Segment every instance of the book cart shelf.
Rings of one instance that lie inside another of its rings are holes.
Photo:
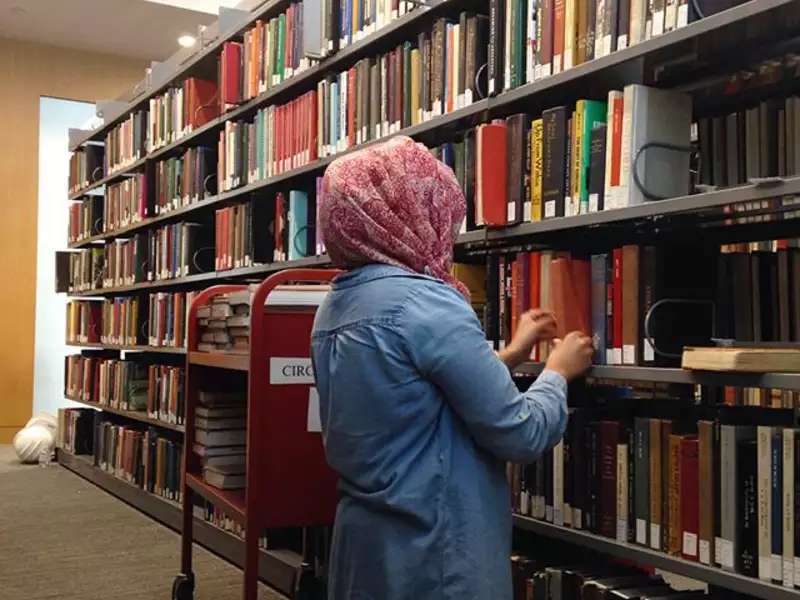
[[[721,75],[746,67],[750,57],[744,49],[792,48],[800,6],[799,0],[752,0],[686,26],[540,80],[498,94],[396,132],[430,144],[450,139],[465,128],[522,110],[532,112],[595,95],[600,96],[627,83],[640,83],[692,92],[700,109],[713,101],[697,92]],[[722,243],[751,239],[797,236],[800,229],[790,201],[800,197],[800,177],[787,177],[756,185],[751,184],[595,213],[467,232],[459,236],[456,249],[460,259],[479,261],[488,254],[535,248],[587,248],[607,242],[626,243],[656,233],[661,236],[695,233],[714,236]],[[227,122],[252,116],[259,108],[291,98],[311,89],[324,76],[352,66],[359,59],[377,54],[413,36],[437,17],[453,15],[466,8],[488,12],[485,4],[466,0],[433,0],[221,116],[69,196],[77,203],[104,186],[143,171],[149,173],[156,162],[194,146],[213,141]],[[515,515],[516,529],[702,580],[719,587],[767,599],[800,599],[800,591],[583,532]],[[181,516],[180,507],[107,474],[82,457],[60,452],[58,462],[176,530],[192,528],[194,539],[254,573],[252,554],[246,562],[245,542],[202,521]],[[371,141],[291,170],[109,232],[100,233],[68,245],[71,250],[86,248],[188,217],[203,217],[238,200],[269,201],[264,195],[319,175],[333,159],[376,142]],[[288,0],[270,0],[179,64],[169,78],[106,116],[104,126],[71,139],[71,149],[102,141],[105,134],[135,110],[145,108],[149,99],[191,75],[210,72],[225,40],[241,40],[243,32],[257,19],[270,18],[288,6]],[[755,375],[692,372],[679,369],[604,365],[593,367],[589,376],[606,380],[759,387],[800,390],[800,375],[787,373]],[[80,292],[70,296],[96,298],[161,291],[202,289],[214,284],[253,281],[287,269],[329,266],[325,255],[223,271],[213,271],[172,279]],[[290,551],[258,551],[260,577],[291,596],[295,593],[303,558]],[[188,352],[187,369],[250,369],[250,362]],[[83,402],[90,406],[157,427],[167,427],[189,438],[182,428],[160,423],[138,413]],[[186,354],[186,349],[102,344],[73,344],[79,347]],[[221,498],[233,517],[245,518],[245,498]],[[189,465],[187,484],[199,494],[206,492]],[[540,364],[526,363],[516,374],[534,376],[542,369]],[[742,219],[730,226],[731,211]],[[756,220],[768,213],[770,222]]]
[[[193,599],[194,577],[191,560],[193,536],[193,495],[197,494],[219,506],[245,528],[244,599],[255,600],[257,596],[258,566],[258,537],[265,528],[326,526],[333,523],[337,499],[335,473],[326,465],[320,432],[309,426],[312,409],[313,377],[310,373],[310,340],[315,310],[313,306],[266,306],[269,295],[278,285],[292,283],[327,283],[339,273],[335,270],[295,269],[274,274],[258,286],[252,296],[250,322],[250,350],[248,356],[195,351],[200,338],[197,322],[197,308],[209,304],[216,295],[248,290],[247,286],[227,285],[214,286],[200,293],[190,306],[188,334],[186,425],[184,451],[183,516],[181,573],[175,580],[173,599],[185,600]],[[222,490],[205,483],[199,457],[193,450],[195,438],[195,413],[199,391],[205,382],[219,377],[219,369],[246,372],[247,382],[246,484],[244,490]]]

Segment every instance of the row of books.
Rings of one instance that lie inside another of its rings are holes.
[[[320,3],[323,38],[322,48],[327,48],[329,52],[335,49],[337,43],[339,48],[343,48],[373,33],[416,8],[416,3],[404,0],[327,0]]]
[[[148,417],[169,423],[182,424],[184,420],[184,367],[152,363],[148,360],[121,360],[90,353],[65,356],[65,397],[131,411],[145,412]]]
[[[800,451],[795,428],[771,425],[740,425],[736,419],[682,421],[676,418],[613,417],[599,409],[572,409],[563,441],[531,465],[509,467],[515,511],[562,526],[584,529],[624,543],[629,542],[791,587],[800,584],[800,542],[797,506],[800,501],[800,486],[795,477]]]
[[[224,43],[219,63],[219,76],[222,92],[219,102],[222,111],[226,110],[256,97],[289,78],[306,70],[313,63],[304,53],[304,6],[302,2],[291,2],[284,12],[266,21],[258,19],[252,28],[244,32],[242,43],[231,41]]]
[[[554,311],[557,320],[559,338],[576,329],[592,336],[595,347],[594,364],[616,364],[662,366],[674,366],[680,359],[682,346],[708,344],[712,324],[710,304],[713,278],[713,261],[696,257],[697,248],[627,245],[607,252],[586,257],[576,257],[564,252],[543,251],[518,253],[514,255],[490,255],[487,262],[485,326],[487,337],[495,347],[502,347],[513,336],[519,316],[530,308],[545,308]],[[670,308],[660,308],[649,320],[649,337],[645,329],[645,318],[655,302],[676,297],[683,300],[699,299],[697,304],[677,304]],[[543,342],[535,349],[533,360],[546,361],[550,343]],[[695,262],[685,263],[690,258]]]
[[[151,215],[148,202],[148,196],[149,192],[145,175],[141,173],[136,173],[118,183],[108,185],[103,198],[102,213],[102,232],[109,232],[140,222],[145,218]]]
[[[495,94],[553,75],[687,25],[692,18],[688,0],[559,0],[491,0],[489,4],[490,26],[488,74],[488,93]]]
[[[148,150],[148,113],[145,109],[132,112],[122,123],[114,127],[106,134],[104,144],[104,175],[108,176],[120,170],[145,157]]]
[[[486,61],[487,20],[484,16],[463,12],[458,22],[450,22],[443,18],[436,20],[431,31],[420,33],[414,41],[409,41],[380,56],[362,59],[346,71],[330,75],[317,84],[318,103],[317,136],[320,156],[331,155],[362,143],[392,134],[402,129],[469,105],[480,98],[476,78],[479,70]]]
[[[665,579],[666,575],[656,574],[636,567],[596,559],[587,564],[578,564],[551,556],[541,557],[538,551],[531,556],[514,552],[511,557],[511,569],[514,600],[558,599],[563,600],[748,600],[751,596],[726,591],[708,593],[698,582],[683,582],[677,590]]]
[[[198,292],[150,293],[146,300],[138,296],[130,296],[99,300],[72,300],[67,305],[67,329],[66,342],[71,343],[100,343],[112,345],[148,345],[154,347],[185,347],[187,326],[186,322],[187,308]]]
[[[67,238],[69,243],[74,243],[95,235],[103,233],[102,227],[103,221],[103,209],[104,197],[97,195],[90,195],[80,202],[72,202],[69,206],[69,216]]]
[[[57,416],[56,447],[61,450],[65,450],[71,454],[80,455],[92,454],[93,444],[94,411],[89,409],[71,408],[59,408]]]
[[[103,146],[98,144],[87,144],[71,154],[69,161],[68,188],[69,193],[75,193],[97,181],[103,178],[104,174],[103,169]]]
[[[783,98],[771,98],[751,107],[724,115],[702,118],[696,123],[700,161],[699,180],[700,184],[718,187],[737,186],[755,178],[800,175],[800,96],[790,96]]]
[[[716,285],[716,335],[722,338],[750,342],[800,342],[800,246],[797,239],[722,245],[718,259]]]
[[[689,151],[692,107],[690,97],[680,93],[633,84],[620,91],[609,91],[608,101],[579,100],[573,110],[563,106],[545,110],[539,120],[522,113],[478,127],[475,136],[475,163],[466,165],[467,173],[474,172],[476,178],[474,205],[476,225],[498,226],[557,217],[571,216],[613,208],[622,208],[647,201],[688,194],[690,190]],[[686,152],[666,151],[664,146],[687,148]],[[645,154],[640,151],[646,144],[650,148]]]
[[[148,128],[146,134],[148,151],[151,152],[176,141],[219,116],[218,88],[216,82],[192,77],[187,79],[179,86],[171,87],[161,94],[149,99]]]
[[[284,104],[269,106],[258,111],[251,123],[244,121],[227,121],[219,136],[218,149],[218,188],[222,191],[228,191],[240,186],[259,181],[308,164],[317,159],[317,92],[312,90]]]
[[[180,157],[174,157],[155,163],[155,194],[153,210],[154,214],[162,214],[202,200],[216,194],[217,160],[215,149],[208,147],[195,147],[187,149]]]

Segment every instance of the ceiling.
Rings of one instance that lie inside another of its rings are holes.
[[[199,25],[206,25],[216,20],[217,6],[231,6],[231,1],[220,0],[0,0],[0,37],[38,42],[61,47],[112,54],[145,61],[166,59],[178,49],[177,38],[185,34],[195,35]],[[191,5],[195,10],[182,8]]]

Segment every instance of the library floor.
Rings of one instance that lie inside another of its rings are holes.
[[[47,468],[19,465],[11,447],[0,445],[0,596],[5,600],[132,600],[169,600],[172,581],[179,564],[179,536],[175,533],[76,475],[57,465]],[[241,598],[241,570],[196,545],[194,559],[197,578],[196,600],[237,600]],[[283,600],[284,596],[262,586],[258,600]]]

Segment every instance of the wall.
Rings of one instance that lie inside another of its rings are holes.
[[[0,333],[3,339],[0,349],[0,443],[7,443],[32,414],[36,275],[39,108],[40,95],[89,101],[115,97],[143,76],[144,62],[24,42],[0,39],[0,189],[0,323]]]

